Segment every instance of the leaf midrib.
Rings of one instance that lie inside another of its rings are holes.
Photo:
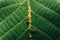
[[[44,17],[41,16],[37,14],[32,10],[31,11],[32,13],[39,17],[41,17],[48,21],[49,23],[53,25],[53,27],[57,29],[58,30],[60,30],[60,29],[51,22]],[[24,7],[24,9],[25,9],[25,8]]]

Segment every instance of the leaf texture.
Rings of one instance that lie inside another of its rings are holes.
[[[28,13],[28,0],[0,0],[0,40],[30,40],[29,37],[29,32],[27,24],[27,19],[28,15],[27,17]],[[60,3],[58,2],[56,1],[58,0],[30,0],[31,11],[32,19],[32,25],[31,25],[35,31],[35,32],[32,33],[32,37],[33,35],[32,40],[60,40]]]

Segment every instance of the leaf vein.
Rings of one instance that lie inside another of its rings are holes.
[[[28,17],[26,17],[18,23],[12,28],[5,33],[0,37],[0,39],[6,35],[7,34],[14,29],[26,19]]]

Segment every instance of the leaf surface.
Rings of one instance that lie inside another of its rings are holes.
[[[32,37],[33,35],[32,39],[35,40],[60,40],[60,3],[56,0],[30,0],[31,11],[32,19],[32,26],[31,24],[32,28],[36,31],[32,33]],[[0,40],[30,40],[29,37],[29,32],[27,24],[27,19],[28,15],[27,17],[28,13],[28,1],[26,0],[1,0],[0,3]]]

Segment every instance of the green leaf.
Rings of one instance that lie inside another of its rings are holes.
[[[31,33],[32,35],[32,40],[60,40],[60,2],[59,2],[56,0],[30,0],[31,11],[32,19],[32,27],[35,31]],[[0,40],[30,40],[29,36],[29,32],[27,23],[28,13],[28,0],[0,0]]]

